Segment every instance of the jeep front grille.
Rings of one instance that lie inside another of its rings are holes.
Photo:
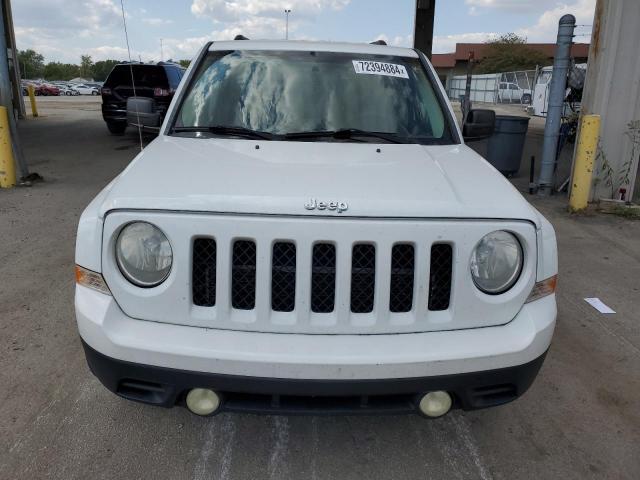
[[[312,312],[321,313],[329,313],[334,310],[335,294],[336,262],[336,250],[334,244],[323,243],[319,243],[313,246],[312,267],[311,292],[311,308]]]
[[[296,244],[290,241],[280,241],[273,244],[270,259],[271,309],[275,312],[291,312],[295,310],[296,300],[297,250]],[[389,313],[409,313],[415,306],[416,251],[413,244],[399,243],[391,248],[388,290]],[[312,248],[311,261],[311,288],[309,302],[311,313],[331,313],[335,310],[336,288],[336,278],[338,270],[337,247],[332,243],[315,243]],[[369,313],[374,310],[376,303],[376,245],[362,243],[353,245],[350,258],[350,312],[355,313]],[[256,243],[249,240],[237,240],[233,242],[231,266],[231,305],[236,310],[254,310],[256,303],[256,286],[257,252]],[[218,254],[215,240],[206,238],[196,238],[193,245],[192,272],[192,296],[194,306],[211,307],[216,306],[216,298]],[[436,243],[430,247],[430,257],[428,310],[433,311],[447,310],[450,305],[452,278],[453,250],[451,245]]]
[[[192,275],[192,287],[193,303],[198,306],[211,307],[216,305],[216,282],[217,252],[215,240],[208,238],[198,238],[194,241],[193,250]]]
[[[413,244],[397,244],[392,248],[391,267],[390,302],[390,311],[396,313],[407,312],[411,311],[413,304],[414,276],[414,271],[415,257]]]
[[[352,254],[351,283],[351,291],[350,300],[351,312],[356,313],[368,313],[373,311],[374,306],[375,284],[375,247],[370,244],[358,244],[353,247]]]
[[[271,290],[271,306],[274,311],[289,312],[294,311],[295,301],[296,273],[296,247],[294,243],[288,242],[278,242],[273,245],[272,259]]]
[[[429,291],[429,310],[437,311],[449,309],[452,274],[452,262],[453,256],[451,244],[434,244],[431,248],[430,274]]]
[[[233,246],[232,275],[231,283],[232,287],[232,306],[237,309],[244,310],[251,310],[255,307],[256,291],[256,246],[255,242],[246,240],[237,240]]]

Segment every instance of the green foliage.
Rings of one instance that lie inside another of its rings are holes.
[[[92,76],[95,81],[105,81],[107,77],[115,65],[122,63],[117,60],[105,60],[96,62],[93,66],[92,72],[93,72]]]
[[[72,64],[65,64],[58,62],[50,62],[44,66],[43,74],[44,78],[48,80],[69,80],[78,76],[79,74],[79,66]]]
[[[527,38],[521,37],[514,33],[507,33],[486,42],[487,48],[485,57],[480,62],[476,69],[476,73],[495,73],[526,70],[531,70],[535,69],[536,65],[545,66],[551,64],[551,60],[541,53],[527,46]]]
[[[187,68],[189,67],[191,61],[190,60],[186,60],[182,59],[184,60],[179,60],[179,62],[178,62],[182,67]]]
[[[80,72],[80,76],[84,78],[92,78],[93,70],[92,72],[93,67],[93,63],[92,59],[90,55],[81,55]]]
[[[628,187],[631,182],[630,179],[631,171],[634,165],[635,161],[640,155],[640,120],[635,120],[627,123],[627,129],[623,134],[629,138],[631,145],[631,151],[630,156],[622,165],[618,172],[614,171],[605,154],[599,141],[597,151],[595,162],[599,167],[597,181],[603,181],[605,185],[611,189],[611,198],[616,198],[620,188]]]
[[[21,50],[18,53],[18,60],[23,78],[34,79],[41,78],[44,72],[44,56],[31,49]]]
[[[80,65],[57,62],[50,62],[45,65],[43,55],[31,49],[18,52],[18,59],[20,63],[20,67],[23,78],[32,79],[43,78],[47,80],[69,80],[76,77],[81,77],[98,81],[104,81],[115,65],[122,62],[119,60],[111,59],[99,61],[94,63],[90,55],[82,55]]]

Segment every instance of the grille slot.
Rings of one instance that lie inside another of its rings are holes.
[[[296,248],[295,244],[288,242],[278,242],[273,245],[272,258],[272,268],[271,297],[272,311],[290,312],[294,310],[295,302],[296,278]]]
[[[410,244],[399,244],[392,247],[391,266],[390,299],[390,311],[394,313],[399,313],[412,311],[413,303],[415,257],[414,247]]]
[[[368,313],[373,311],[374,303],[375,281],[375,246],[370,244],[358,244],[353,247],[352,254],[351,283],[351,311],[354,313]]]
[[[314,244],[312,258],[312,281],[311,304],[311,311],[318,313],[329,313],[334,310],[335,298],[336,256],[336,249],[333,244],[323,243]]]
[[[251,310],[255,308],[256,286],[256,246],[255,242],[246,240],[237,240],[233,246],[232,271],[232,304],[233,308],[243,310]]]
[[[430,276],[428,309],[432,311],[448,310],[450,302],[452,275],[452,260],[453,255],[451,245],[447,244],[434,244],[431,248]]]
[[[199,238],[194,241],[193,248],[192,283],[192,295],[194,305],[208,307],[216,306],[216,270],[217,262],[216,258],[217,250],[215,240],[206,238]]]

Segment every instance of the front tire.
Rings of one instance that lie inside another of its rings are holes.
[[[120,135],[124,134],[125,131],[127,126],[126,122],[118,122],[108,121],[106,122],[108,130],[111,134],[116,135]]]
[[[522,97],[522,103],[526,105],[530,105],[532,99],[530,94],[524,94]]]
[[[98,94],[98,92],[94,91],[92,91],[91,94],[93,96],[97,96]]]

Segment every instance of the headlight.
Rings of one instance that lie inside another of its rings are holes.
[[[169,241],[162,231],[152,224],[145,222],[135,222],[129,224],[122,229],[116,242],[116,260],[119,268],[125,278],[135,285],[142,287],[154,287],[163,282],[169,275],[172,264],[172,251]]]
[[[510,289],[517,281],[522,270],[523,262],[523,252],[520,243],[514,235],[505,231],[495,231],[484,236],[476,246],[472,254],[470,267],[473,280],[476,286],[482,291],[488,294],[501,294]]]

